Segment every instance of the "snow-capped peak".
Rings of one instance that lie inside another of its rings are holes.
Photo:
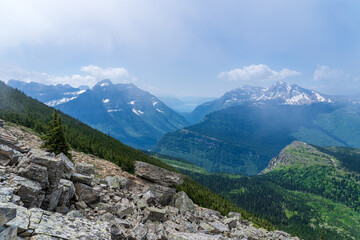
[[[255,87],[245,86],[233,90],[227,93],[223,96],[223,104],[228,105],[234,105],[246,102],[255,102],[259,103],[270,102],[279,104],[296,105],[304,105],[311,104],[317,102],[333,102],[330,98],[315,91],[302,88],[295,84],[290,84],[284,81],[278,81],[268,88]]]

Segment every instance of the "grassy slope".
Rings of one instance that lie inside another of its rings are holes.
[[[289,167],[282,167],[273,173],[260,176],[248,177],[241,175],[234,175],[222,173],[209,173],[195,165],[184,161],[173,159],[166,159],[166,156],[161,156],[160,160],[170,163],[174,167],[187,174],[199,182],[205,185],[216,192],[231,200],[239,206],[247,210],[267,219],[273,224],[283,230],[300,236],[305,239],[319,239],[323,233],[326,239],[360,239],[360,229],[356,227],[360,224],[360,213],[348,204],[342,203],[340,199],[332,199],[331,196],[322,196],[319,192],[316,194],[309,192],[313,186],[327,186],[327,184],[322,184],[322,181],[326,182],[320,175],[326,176],[330,173],[319,171],[318,167],[312,168],[299,168],[300,170],[296,172],[297,166],[289,171]],[[328,176],[338,178],[349,177],[356,181],[353,175],[344,175]],[[348,152],[341,148],[329,148],[333,152]],[[302,184],[298,185],[293,182],[297,180],[303,179]],[[294,186],[299,187],[303,185],[302,191],[295,190]],[[287,178],[289,172],[293,175],[298,172],[293,178]],[[358,150],[353,150],[352,154],[354,157],[354,152],[358,152]],[[332,190],[329,186],[327,190]]]

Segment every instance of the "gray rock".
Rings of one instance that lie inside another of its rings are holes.
[[[57,157],[61,162],[63,166],[63,171],[62,178],[66,179],[70,179],[72,175],[75,170],[75,166],[73,162],[63,153],[60,153]]]
[[[48,179],[48,172],[46,167],[34,163],[30,163],[24,167],[20,167],[18,173],[20,176],[39,182],[43,188],[46,188],[48,185],[49,184]]]
[[[238,219],[235,217],[231,218],[225,218],[223,221],[223,223],[227,225],[232,229],[237,227],[237,223],[239,219]]]
[[[4,226],[3,225],[16,217],[16,209],[9,207],[2,206],[4,207],[0,207],[0,226]]]
[[[210,235],[202,233],[189,233],[183,232],[171,231],[168,235],[168,239],[171,240],[220,240],[229,239],[222,236],[216,235]]]
[[[125,240],[127,239],[121,229],[119,228],[115,225],[111,225],[110,230],[111,228],[111,240]]]
[[[45,192],[43,191],[40,183],[19,176],[15,176],[13,180],[19,187],[17,193],[16,193],[21,199],[21,200],[24,204],[24,206],[29,208],[34,207],[39,207],[41,206],[45,196]]]
[[[88,186],[84,184],[80,183],[76,183],[75,185],[76,193],[79,198],[80,201],[83,201],[88,204],[89,203],[94,203],[99,202],[100,199],[99,192]]]
[[[135,228],[131,230],[131,234],[128,238],[128,239],[135,240],[144,240],[146,237],[148,230],[146,226],[144,224],[140,223],[135,227]]]
[[[208,224],[212,226],[214,228],[211,232],[216,234],[220,234],[225,232],[229,232],[230,230],[228,226],[224,224],[219,221],[214,220],[216,221],[212,222],[208,222]]]
[[[120,188],[124,189],[128,189],[132,184],[132,181],[129,179],[123,176],[119,176],[121,177],[117,177],[119,182]]]
[[[168,170],[149,164],[143,162],[137,161],[135,163],[135,174],[140,177],[165,186],[174,186],[182,184],[184,180],[184,176],[180,174],[168,171]]]
[[[147,207],[143,212],[145,216],[145,220],[147,221],[148,220],[152,221],[165,222],[167,218],[166,214],[166,210],[165,209],[161,209],[154,207]]]
[[[89,176],[94,175],[95,172],[94,167],[92,164],[80,163],[75,165],[75,172],[83,175]]]
[[[80,218],[84,218],[84,216],[80,211],[74,210],[69,212],[66,214],[67,219],[68,218],[71,219]]]
[[[31,214],[29,210],[24,207],[22,207],[12,203],[0,203],[0,207],[4,207],[16,209],[16,217],[10,221],[5,224],[6,227],[13,226],[17,226],[18,228],[18,232],[20,233],[28,230],[28,228],[30,224],[30,216]]]
[[[23,154],[16,150],[6,145],[0,144],[0,165],[4,166],[8,165],[12,165],[17,163],[19,159],[20,158],[24,155]]]
[[[20,167],[24,167],[23,165],[27,163],[33,163],[46,167],[48,172],[48,178],[50,186],[50,188],[56,188],[62,176],[64,171],[63,170],[64,166],[62,161],[60,158],[56,158],[54,154],[39,150],[35,149],[33,149],[28,153],[27,158],[29,159],[23,160],[20,163]]]
[[[149,183],[148,185],[149,189],[153,194],[161,205],[165,206],[170,204],[173,199],[174,196],[176,192],[177,191],[173,188],[167,187],[162,185]]]
[[[229,212],[228,215],[229,218],[235,218],[239,220],[239,222],[242,218],[241,217],[241,213],[233,212]]]
[[[69,201],[75,196],[75,187],[73,183],[73,182],[70,181],[65,179],[61,179],[59,182],[59,187],[62,191],[59,201],[59,206],[67,206],[69,205]]]
[[[149,190],[150,191],[147,191],[144,195],[143,193],[142,199],[145,200],[147,204],[152,205],[153,205],[157,204],[157,200],[154,194]]]
[[[76,209],[83,209],[87,208],[87,206],[85,202],[81,201],[80,202],[76,202],[75,205]]]
[[[85,184],[89,186],[91,186],[92,182],[92,177],[76,173],[73,173],[71,177],[71,181],[75,183],[81,183]]]
[[[182,214],[184,214],[188,212],[194,213],[196,209],[194,204],[192,200],[187,196],[185,192],[181,191],[181,192],[176,193],[174,197],[174,207],[178,208]]]
[[[117,177],[113,176],[107,176],[105,179],[106,183],[108,187],[108,188],[113,189],[119,189],[120,187],[119,179]]]
[[[58,188],[52,190],[46,194],[43,202],[41,206],[41,208],[47,210],[52,211],[58,206],[60,198],[62,193],[62,189],[60,187],[56,187]]]
[[[18,239],[17,234],[17,226],[11,226],[0,233],[0,240],[16,240]]]
[[[18,142],[18,139],[11,134],[10,132],[3,128],[0,128],[0,144],[2,144],[7,146],[21,153],[25,153],[29,151],[29,149]]]

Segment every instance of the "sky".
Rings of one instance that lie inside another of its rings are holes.
[[[6,81],[10,79],[39,82],[47,84],[67,83],[73,86],[87,85],[91,87],[98,81],[109,77],[115,83],[132,82],[139,87],[156,95],[163,95],[217,97],[225,92],[243,85],[262,86],[267,87],[279,79],[328,94],[360,94],[360,1],[338,0],[233,0],[151,0],[75,0],[5,0],[0,2],[0,80]]]

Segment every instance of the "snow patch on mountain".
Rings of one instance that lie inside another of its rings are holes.
[[[56,100],[54,100],[44,103],[47,105],[53,107],[58,105],[61,104],[68,102],[77,98],[79,96],[73,96],[75,97],[68,98],[64,98]]]
[[[163,111],[157,108],[156,109],[157,111],[161,113],[163,113]]]
[[[137,110],[133,108],[132,111],[134,113],[139,116],[143,115],[145,113],[143,111],[139,110]]]
[[[136,101],[134,100],[132,101],[131,101],[127,104],[134,105]]]
[[[108,99],[103,99],[103,103],[107,103],[111,100]]]

